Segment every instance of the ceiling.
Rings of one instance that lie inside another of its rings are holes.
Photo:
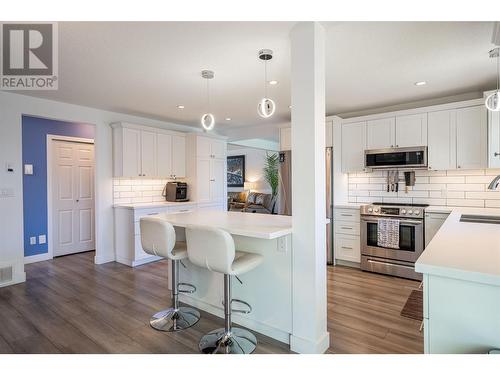
[[[207,111],[206,96],[206,81],[199,75],[202,69],[215,70],[215,77],[211,82],[211,111],[216,115],[217,129],[223,133],[250,126],[277,126],[290,121],[290,52],[289,33],[295,22],[61,22],[59,26],[59,90],[50,92],[31,91],[24,94],[199,127],[200,115]],[[326,73],[326,114],[350,115],[375,108],[490,89],[495,85],[495,64],[488,58],[493,22],[324,22],[327,34]],[[258,49],[271,48],[275,54],[268,66],[268,78],[279,81],[278,85],[268,87],[269,96],[276,100],[277,113],[271,119],[262,119],[257,114],[257,104],[263,93],[264,75],[263,63],[257,57]],[[428,85],[417,87],[413,82],[426,80]],[[176,105],[185,105],[182,111]]]

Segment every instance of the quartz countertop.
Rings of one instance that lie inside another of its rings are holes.
[[[463,208],[453,207],[451,212],[447,219],[426,248],[415,264],[415,270],[421,273],[435,275],[480,283],[491,284],[500,286],[500,224],[491,224],[460,222],[460,218],[462,214],[494,216],[500,216],[500,209],[490,208]]]
[[[170,214],[166,213],[161,213],[154,216],[163,219],[178,227],[185,227],[189,225],[199,225],[216,227],[225,230],[231,234],[249,237],[265,239],[275,239],[292,233],[292,217],[290,216],[253,213],[217,211],[195,211],[191,212]]]
[[[197,205],[197,202],[193,201],[179,202],[173,202],[163,201],[161,202],[140,203],[120,204],[115,204],[113,207],[117,208],[136,209],[160,208],[165,207],[175,207],[180,206]]]
[[[359,206],[370,204],[368,203],[344,203],[340,204],[336,204],[335,203],[334,208],[345,209],[358,209],[361,207]]]

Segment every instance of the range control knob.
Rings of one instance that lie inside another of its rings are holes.
[[[369,213],[373,212],[373,208],[369,207],[368,210],[368,212],[371,212]]]
[[[380,209],[376,208],[374,210],[375,213],[379,212],[379,210]]]
[[[410,215],[414,213],[413,212],[412,210],[408,210],[408,214]]]
[[[401,214],[406,214],[406,210],[404,209],[402,209],[401,212]]]
[[[414,213],[415,215],[419,215],[420,213],[420,211],[419,210],[415,210]]]

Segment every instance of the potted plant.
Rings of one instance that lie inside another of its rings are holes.
[[[264,171],[264,177],[267,182],[271,186],[272,203],[273,201],[271,212],[273,215],[274,213],[276,202],[276,198],[278,193],[279,183],[279,157],[278,153],[270,153],[266,152]]]

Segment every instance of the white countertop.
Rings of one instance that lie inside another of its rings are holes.
[[[175,202],[161,201],[163,202],[141,203],[120,204],[116,204],[112,207],[119,208],[134,209],[138,209],[157,208],[168,207],[184,206],[191,205],[195,205],[198,203],[194,201],[179,202]]]
[[[500,209],[488,208],[452,208],[452,212],[417,261],[415,265],[415,270],[421,273],[441,276],[487,284],[500,285],[500,224],[465,223],[460,221],[461,214],[500,216]]]
[[[161,213],[155,216],[165,219],[173,225],[179,227],[185,227],[189,225],[200,225],[216,227],[225,230],[231,234],[249,237],[265,239],[275,239],[292,233],[292,216],[237,212],[211,211],[193,211],[195,212],[177,213]]]
[[[345,209],[359,209],[360,207],[360,206],[368,204],[369,203],[345,203],[341,204],[336,204],[335,203],[334,208]]]

